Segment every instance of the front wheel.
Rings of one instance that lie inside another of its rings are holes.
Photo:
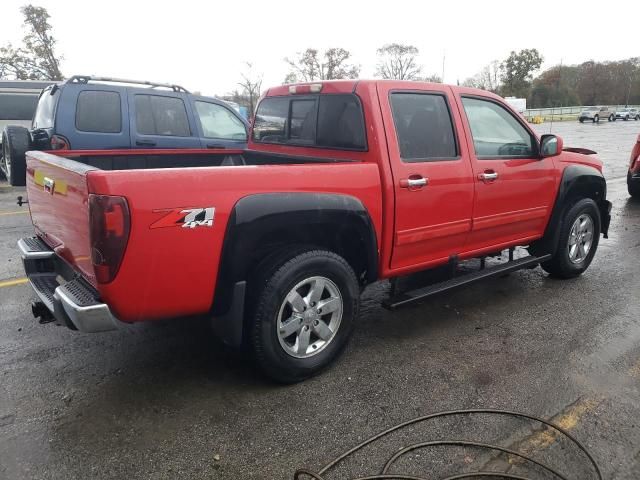
[[[589,266],[597,250],[601,228],[600,214],[596,204],[591,198],[585,198],[578,201],[566,210],[561,221],[559,243],[552,259],[541,264],[542,268],[550,274],[559,278],[571,278],[581,275]]]
[[[599,123],[599,116],[597,115],[596,114],[593,118],[593,123]]]
[[[333,361],[343,349],[349,339],[359,307],[359,288],[356,276],[350,265],[340,255],[327,251],[315,250],[302,253],[287,260],[264,266],[256,275],[250,287],[257,289],[256,302],[251,321],[251,334],[252,344],[258,366],[269,376],[278,382],[289,383],[298,382],[318,373]]]
[[[609,122],[614,121],[615,117],[612,115],[611,114],[608,118],[608,120]]]

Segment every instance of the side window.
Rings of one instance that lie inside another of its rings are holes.
[[[246,140],[246,132],[244,124],[231,112],[224,106],[212,103],[200,101],[195,101],[195,106],[202,128],[204,136],[208,138],[213,138],[235,140]]]
[[[526,158],[535,156],[536,149],[533,136],[507,109],[492,101],[475,98],[463,97],[462,101],[470,126],[473,138],[476,155],[479,159],[508,158]]]
[[[122,128],[121,111],[121,100],[118,92],[84,90],[79,93],[76,108],[76,128],[80,131],[89,132],[112,133],[120,133]]]
[[[186,109],[183,100],[178,98],[155,95],[136,94],[135,97],[136,121],[136,129],[139,134],[148,135],[178,136],[185,137],[191,136]]]
[[[390,99],[401,158],[406,162],[418,162],[425,161],[455,159],[458,155],[457,145],[452,120],[448,106],[444,96],[440,94],[420,93],[392,93]]]
[[[258,107],[254,121],[253,138],[255,142],[292,144],[334,149],[366,150],[366,141],[363,112],[358,98],[351,94],[328,94],[299,97],[271,97],[262,100]]]

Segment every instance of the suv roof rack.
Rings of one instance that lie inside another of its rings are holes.
[[[184,87],[173,84],[161,83],[146,81],[124,79],[108,77],[99,77],[87,75],[74,75],[68,79],[66,83],[86,84],[92,81],[97,81],[119,83],[124,83],[138,85],[146,85],[152,88],[156,88],[160,87],[172,89],[175,92],[190,93]]]

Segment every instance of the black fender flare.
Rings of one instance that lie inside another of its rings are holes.
[[[601,172],[593,167],[582,165],[569,165],[564,169],[552,212],[543,237],[531,246],[536,254],[549,253],[554,254],[558,246],[562,216],[567,206],[572,205],[575,198],[592,198],[598,206],[601,217],[601,233],[607,238],[610,219],[611,203],[606,200],[607,188],[605,179]]]
[[[270,254],[303,245],[329,249],[343,256],[352,266],[362,286],[376,281],[378,276],[378,251],[375,228],[368,211],[359,199],[349,195],[333,193],[273,193],[255,194],[244,197],[237,202],[232,211],[226,229],[219,267],[212,309],[215,330],[228,343],[236,345],[241,342],[246,285],[253,269]]]

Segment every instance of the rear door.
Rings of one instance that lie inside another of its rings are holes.
[[[201,145],[204,148],[245,148],[248,134],[248,126],[231,107],[213,101],[204,97],[191,97],[191,105],[195,118]]]
[[[501,102],[494,98],[464,94],[458,97],[462,110],[468,121],[465,125],[473,166],[476,189],[473,217],[473,230],[465,250],[472,252],[480,249],[509,244],[525,243],[543,234],[547,219],[554,201],[557,184],[553,158],[539,158],[537,138],[527,126],[523,119]]]
[[[153,90],[148,93],[134,89],[130,89],[128,94],[129,102],[131,129],[131,142],[132,148],[201,148],[201,144],[191,110],[184,93]]]
[[[389,154],[394,179],[395,205],[395,222],[391,269],[413,269],[435,263],[439,263],[460,252],[470,231],[473,200],[473,185],[470,161],[466,149],[462,148],[458,134],[463,130],[459,115],[451,107],[454,103],[451,90],[446,86],[419,85],[407,91],[406,84],[380,83],[378,88],[387,135]]]

